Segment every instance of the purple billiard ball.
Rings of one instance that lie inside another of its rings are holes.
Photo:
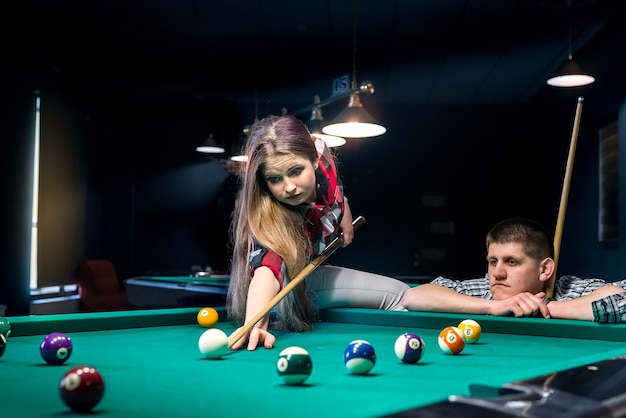
[[[63,364],[70,358],[73,348],[71,340],[67,335],[59,332],[54,332],[46,335],[40,346],[40,353],[42,357],[48,364],[57,365]]]
[[[411,333],[404,333],[398,337],[394,345],[394,350],[397,357],[404,363],[413,364],[418,362],[423,356],[425,348],[425,343],[418,335]]]

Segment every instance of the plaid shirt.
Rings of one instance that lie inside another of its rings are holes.
[[[316,205],[305,203],[298,207],[306,222],[306,233],[311,245],[311,258],[319,255],[334,238],[338,236],[340,222],[342,218],[344,209],[343,194],[343,184],[337,174],[336,167],[324,140],[312,137],[317,150],[319,163],[315,173],[316,177]],[[252,277],[255,269],[261,266],[270,267],[282,287],[284,283],[284,276],[286,272],[286,267],[281,257],[277,254],[269,250],[254,240],[250,258],[250,277]]]
[[[626,290],[626,279],[620,281],[608,283],[604,280],[595,278],[585,279],[567,275],[559,277],[555,282],[553,299],[557,301],[564,301],[573,299],[584,296],[606,285],[614,285]],[[626,322],[626,293],[618,293],[592,302],[592,309],[595,322],[610,323]],[[493,299],[490,289],[489,279],[487,275],[482,278],[463,280],[457,280],[449,279],[439,276],[431,282],[440,285],[465,295],[489,300]]]

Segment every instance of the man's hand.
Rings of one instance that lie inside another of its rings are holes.
[[[544,298],[546,293],[542,292],[535,294],[525,292],[503,300],[495,300],[491,301],[489,311],[491,315],[498,316],[532,317],[539,317],[550,318],[551,316],[548,307],[543,298]]]

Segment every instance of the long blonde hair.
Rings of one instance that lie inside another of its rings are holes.
[[[294,116],[269,116],[257,122],[251,127],[245,147],[246,163],[240,176],[242,184],[236,203],[231,224],[231,243],[233,252],[230,284],[227,297],[228,314],[231,321],[240,325],[245,319],[247,295],[250,283],[250,251],[253,238],[260,244],[282,257],[288,271],[282,272],[286,283],[303,269],[309,261],[310,245],[306,237],[304,216],[296,208],[283,205],[269,191],[263,175],[263,167],[268,158],[285,155],[293,155],[308,159],[313,163],[317,162],[318,155],[310,133],[302,121]],[[306,295],[304,282],[291,291],[276,307],[277,314],[274,326],[295,331],[305,331],[311,329],[313,320],[312,304]]]

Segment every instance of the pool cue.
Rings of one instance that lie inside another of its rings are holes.
[[[573,165],[582,110],[583,98],[579,97],[577,103],[574,122],[571,139],[569,152],[560,203],[554,239],[554,260],[555,266],[552,274],[546,283],[545,292],[547,298],[552,298],[553,295],[557,269],[562,236],[564,225],[567,203],[571,181]]]
[[[238,341],[247,333],[273,308],[294,288],[299,284],[332,254],[339,248],[341,244],[340,237],[336,237],[323,251],[303,268],[284,288],[258,313],[247,323],[242,327],[232,337],[228,339],[228,346],[229,348]],[[359,216],[351,222],[355,230],[365,222],[364,216]]]

